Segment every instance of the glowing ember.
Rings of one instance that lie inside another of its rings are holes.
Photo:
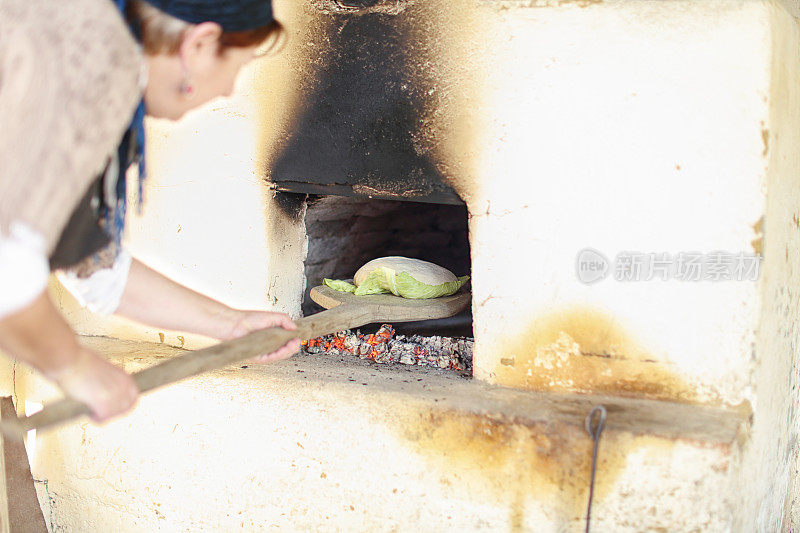
[[[353,332],[349,330],[303,342],[303,352],[308,354],[351,355],[385,364],[401,364],[436,367],[470,372],[472,367],[472,353],[474,340],[465,338],[433,337],[397,335],[392,325],[383,324],[375,334],[363,334],[359,331]]]

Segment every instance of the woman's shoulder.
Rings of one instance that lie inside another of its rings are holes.
[[[142,62],[141,51],[116,7],[110,0],[66,0],[55,2],[51,0],[3,0],[0,4],[0,42],[5,55],[14,54],[15,50],[24,51],[25,55],[16,54],[15,60],[35,64],[51,76],[60,76],[57,81],[72,87],[91,91],[93,86],[99,82],[103,89],[115,89],[124,93],[133,84],[134,90],[129,92],[136,93]],[[15,66],[7,63],[2,66],[6,70]]]
[[[34,215],[45,219],[37,222],[38,229],[47,229],[48,244],[54,244],[53,233],[60,231],[71,209],[92,181],[102,170],[126,129],[141,97],[143,60],[140,49],[111,0],[0,0],[0,124],[0,160],[5,161],[0,171],[0,228],[12,217],[30,220]],[[43,214],[41,207],[46,202],[53,210]]]

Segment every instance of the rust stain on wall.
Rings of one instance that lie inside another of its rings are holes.
[[[542,391],[594,393],[688,402],[697,401],[698,395],[692,386],[668,365],[660,362],[610,317],[599,311],[583,309],[571,309],[534,320],[522,331],[510,334],[493,349],[498,361],[493,367],[491,381],[498,384]]]
[[[762,215],[756,223],[754,223],[752,227],[755,235],[755,237],[751,242],[751,246],[756,254],[763,254],[763,245],[764,235],[763,231],[764,225],[764,218]]]
[[[431,410],[398,420],[395,429],[415,452],[419,454],[444,478],[455,478],[460,488],[476,498],[488,497],[508,504],[508,521],[514,531],[524,529],[527,505],[534,501],[556,512],[554,519],[565,527],[583,519],[587,502],[591,463],[592,441],[582,427],[555,421],[530,425],[503,418],[447,410],[435,411]],[[595,486],[595,502],[600,502],[610,491],[626,463],[626,457],[635,449],[645,445],[651,453],[669,453],[674,441],[650,437],[635,437],[627,433],[606,431],[601,441],[598,463],[598,476]]]

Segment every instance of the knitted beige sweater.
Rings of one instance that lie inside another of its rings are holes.
[[[143,62],[139,49],[111,0],[0,0],[0,235],[6,234],[13,222],[24,222],[45,236],[48,255],[52,251],[70,215],[92,181],[103,170],[129,123],[141,95],[140,80]]]

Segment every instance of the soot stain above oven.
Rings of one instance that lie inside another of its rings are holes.
[[[327,194],[422,201],[437,203],[464,203],[446,182],[431,154],[421,150],[415,138],[423,123],[423,111],[429,103],[429,91],[415,82],[411,73],[413,62],[408,23],[402,15],[363,12],[359,14],[339,13],[325,15],[331,19],[323,26],[322,35],[315,35],[309,46],[321,48],[317,54],[309,53],[308,74],[303,92],[303,109],[273,163],[269,174],[278,191],[314,194]]]

